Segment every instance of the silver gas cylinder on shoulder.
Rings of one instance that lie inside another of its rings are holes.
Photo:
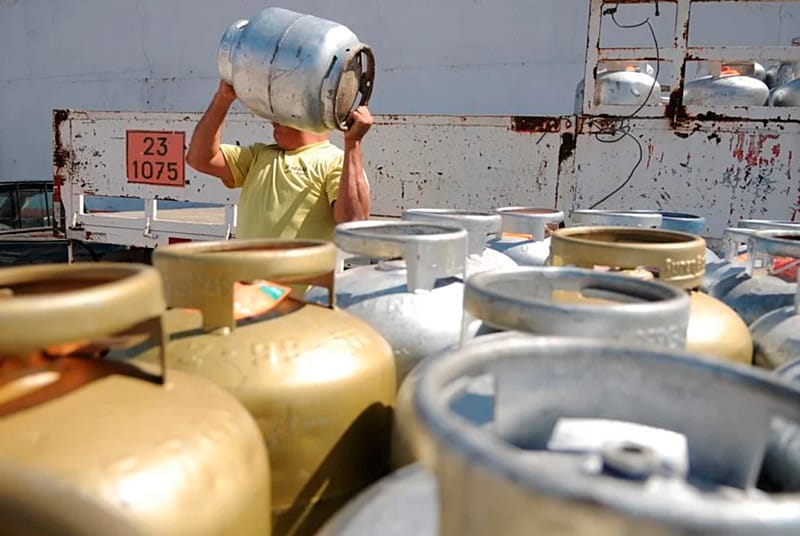
[[[217,67],[222,79],[232,84],[240,101],[257,116],[305,131],[320,133],[335,129],[346,130],[348,115],[360,94],[360,104],[366,104],[371,96],[375,71],[374,56],[370,47],[360,41],[350,29],[333,21],[276,7],[269,7],[247,20],[238,20],[229,27],[222,37],[217,54]]]

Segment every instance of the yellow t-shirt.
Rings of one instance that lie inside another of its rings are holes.
[[[331,240],[335,224],[331,203],[337,198],[345,153],[327,140],[290,151],[283,151],[276,145],[255,144],[245,147],[224,144],[221,148],[235,181],[234,187],[241,187],[236,238],[278,238],[287,239],[298,238]]]

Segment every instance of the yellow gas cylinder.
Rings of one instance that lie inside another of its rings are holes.
[[[165,338],[161,320],[165,307],[158,271],[150,267],[133,264],[94,263],[67,265],[41,265],[0,270],[0,534],[50,535],[207,535],[230,534],[262,535],[270,533],[270,495],[267,451],[253,419],[235,398],[207,380],[176,372],[164,375]],[[162,366],[138,367],[132,362],[103,359],[109,349],[153,346]]]
[[[574,265],[579,267],[618,270],[645,269],[658,280],[683,288],[690,293],[691,301],[690,318],[687,333],[687,352],[745,364],[752,364],[753,354],[753,344],[747,325],[732,309],[718,300],[698,291],[705,270],[705,241],[700,237],[686,233],[652,229],[639,229],[620,227],[574,227],[557,230],[552,234],[550,264],[554,266]]]
[[[327,288],[335,305],[333,279],[337,261],[335,245],[319,241],[236,240],[232,241],[178,244],[156,250],[153,263],[162,274],[168,305],[175,308],[166,315],[170,337],[168,367],[207,377],[236,396],[254,415],[269,449],[272,487],[273,534],[311,534],[350,497],[387,472],[391,414],[395,396],[395,371],[391,348],[383,338],[365,322],[335,307],[306,303],[295,294],[279,296],[283,285],[296,287],[311,284]],[[240,319],[245,304],[234,304],[234,285],[262,280],[275,299],[274,309]]]

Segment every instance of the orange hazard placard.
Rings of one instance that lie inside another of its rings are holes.
[[[185,187],[184,145],[185,137],[185,132],[141,131],[126,131],[126,164],[127,182],[132,183],[140,183],[164,186],[172,186]]]

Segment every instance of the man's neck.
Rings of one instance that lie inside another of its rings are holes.
[[[329,137],[328,135],[302,135],[279,147],[285,151],[293,151],[307,146],[326,141],[328,141]]]

